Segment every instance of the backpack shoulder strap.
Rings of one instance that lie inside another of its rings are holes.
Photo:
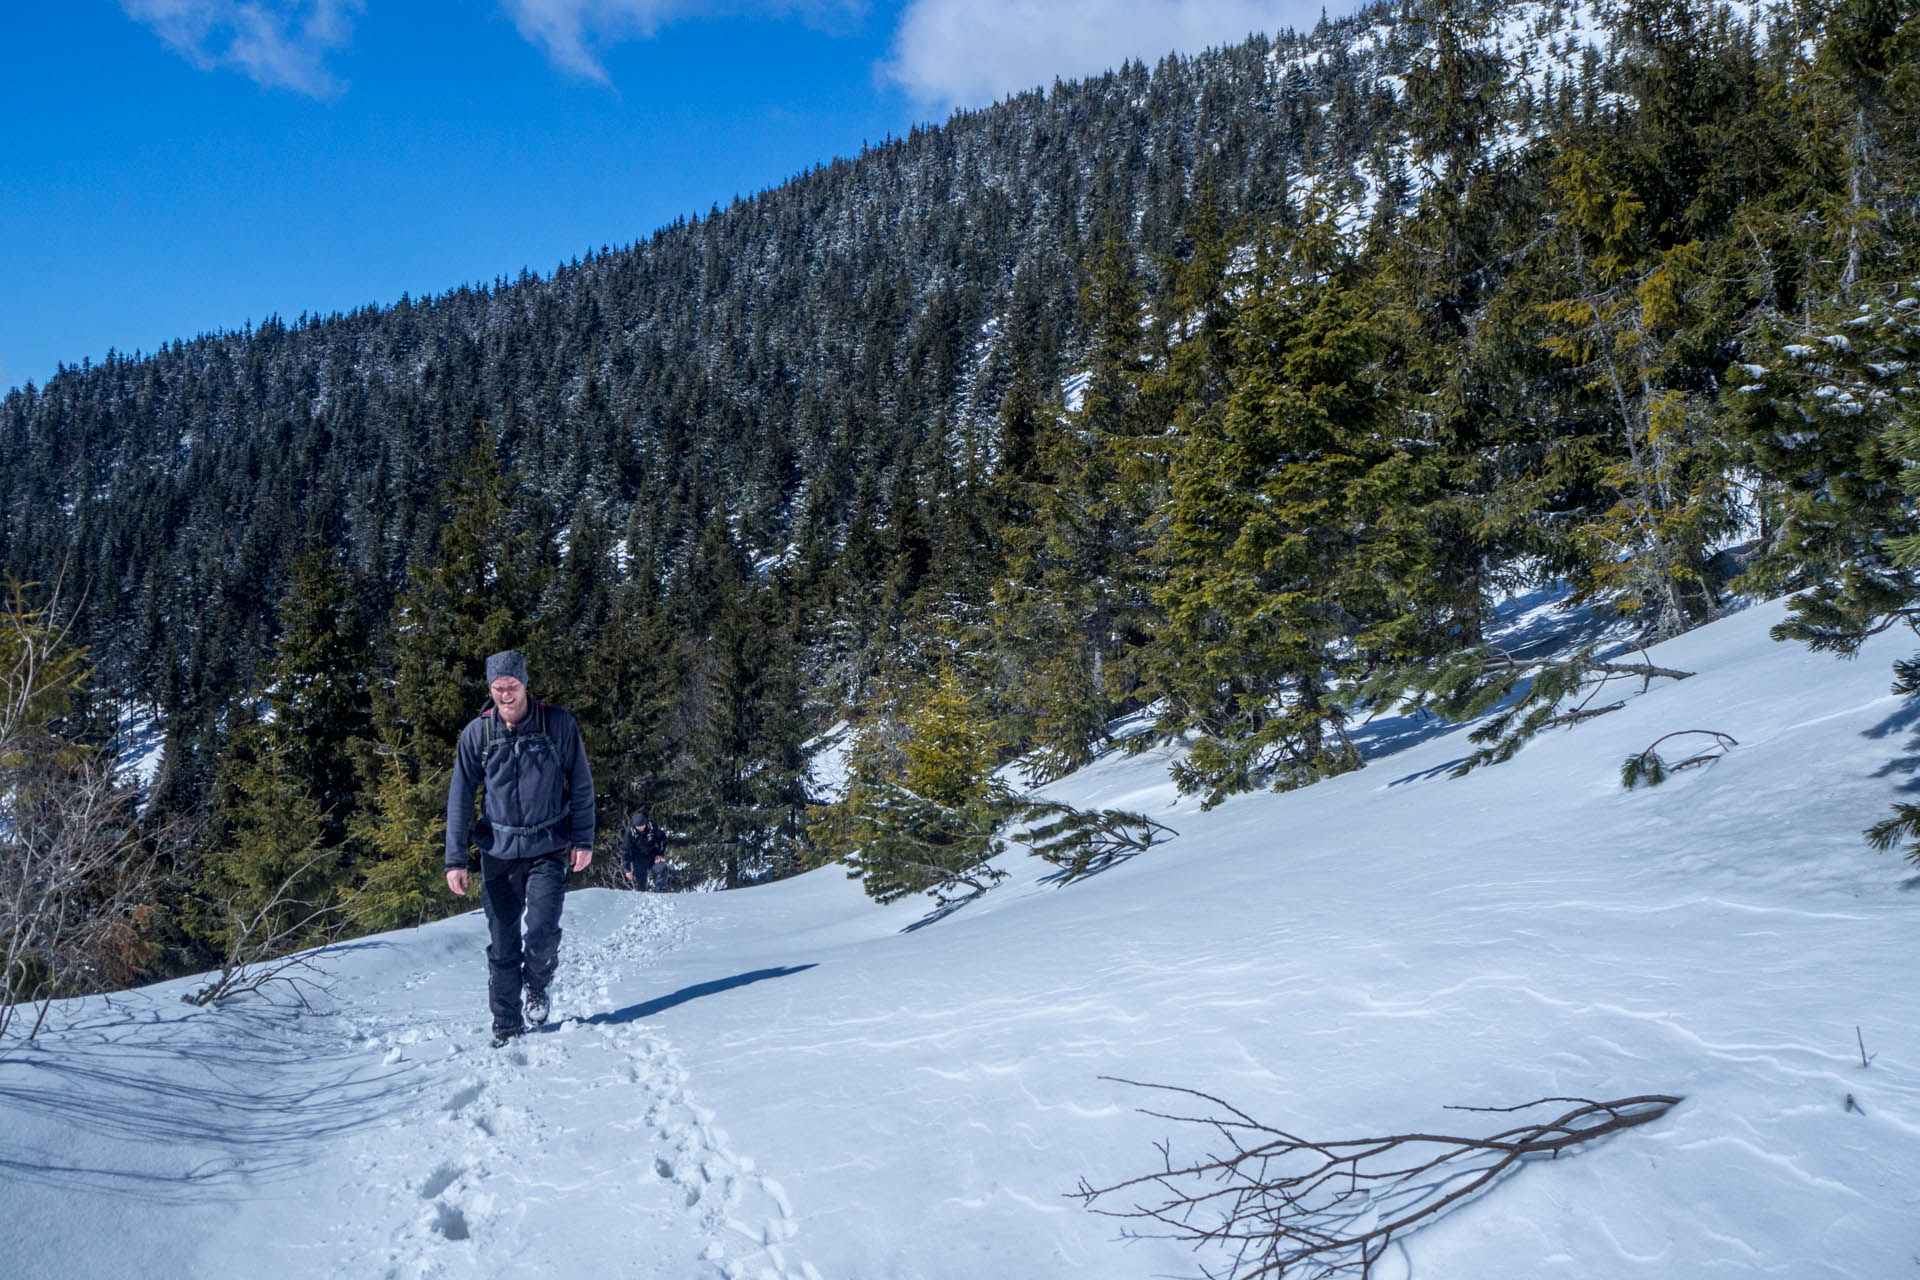
[[[481,753],[483,765],[490,759],[495,748],[498,744],[500,723],[495,707],[490,702],[481,712],[479,717],[483,725],[483,732]]]

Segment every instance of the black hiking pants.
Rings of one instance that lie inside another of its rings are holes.
[[[488,949],[490,1010],[495,1032],[518,1032],[522,1027],[522,989],[545,992],[555,973],[562,933],[559,924],[569,867],[566,849],[532,858],[504,860],[481,854],[482,899],[491,937]],[[523,943],[522,915],[526,919]]]

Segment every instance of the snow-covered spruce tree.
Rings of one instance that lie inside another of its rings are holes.
[[[1793,10],[1805,38],[1793,45],[1784,101],[1803,185],[1792,192],[1801,269],[1788,278],[1775,305],[1751,330],[1742,361],[1729,371],[1731,422],[1760,481],[1762,538],[1744,586],[1769,593],[1794,592],[1793,617],[1778,634],[1827,650],[1851,654],[1865,636],[1902,619],[1920,595],[1920,576],[1896,560],[1891,547],[1920,530],[1902,478],[1914,453],[1899,437],[1914,413],[1920,341],[1920,287],[1913,283],[1920,247],[1920,208],[1912,176],[1920,162],[1920,8],[1905,0],[1805,0]]]
[[[819,811],[811,832],[822,849],[845,864],[870,897],[881,904],[924,891],[944,905],[979,895],[1006,875],[989,863],[1005,846],[997,830],[1014,809],[1010,796],[992,776],[994,752],[989,735],[959,674],[950,666],[914,695],[897,724],[878,716],[863,727],[853,752],[851,777],[844,800]]]
[[[1776,636],[1847,656],[1868,637],[1897,623],[1920,621],[1920,567],[1908,553],[1920,531],[1910,486],[1917,449],[1913,423],[1920,410],[1920,285],[1891,283],[1853,287],[1854,302],[1831,304],[1798,318],[1776,320],[1749,348],[1749,358],[1730,372],[1742,381],[1728,394],[1743,444],[1767,483],[1761,493],[1765,536],[1744,581],[1753,590],[1795,593]]]
[[[1798,590],[1774,636],[1849,657],[1872,635],[1903,625],[1920,632],[1920,411],[1920,284],[1854,285],[1851,303],[1824,308],[1807,322],[1785,327],[1741,371],[1751,379],[1736,392],[1750,446],[1772,481],[1767,490],[1770,536],[1747,579],[1761,588]],[[1920,865],[1920,806],[1902,802],[1866,833],[1878,849],[1901,848],[1908,859]],[[1894,692],[1920,698],[1919,657],[1895,663]]]
[[[1909,501],[1908,514],[1920,503],[1920,290],[1910,286],[1896,305],[1907,335],[1900,348],[1907,357],[1895,397],[1904,409],[1888,432],[1892,449],[1901,461],[1900,484]],[[1904,853],[1909,861],[1920,866],[1920,805],[1896,803],[1893,815],[1870,827],[1866,835],[1877,848],[1890,849],[1905,841]],[[1895,568],[1910,574],[1920,573],[1920,531],[1909,527],[1887,538],[1886,547]],[[1893,691],[1910,699],[1920,698],[1920,653],[1896,664]],[[1911,598],[1887,620],[1901,620],[1920,631],[1920,598]]]
[[[1764,536],[1745,583],[1753,590],[1796,592],[1776,637],[1849,656],[1870,636],[1900,624],[1920,629],[1920,488],[1913,481],[1920,454],[1920,351],[1920,207],[1912,178],[1920,159],[1920,11],[1906,0],[1809,0],[1794,9],[1810,39],[1797,43],[1788,104],[1806,188],[1798,200],[1799,226],[1811,235],[1797,306],[1780,308],[1757,330],[1744,359],[1729,375],[1737,390],[1729,396],[1742,441],[1759,477]],[[1920,864],[1920,806],[1902,803],[1865,833],[1871,842]],[[1920,697],[1920,658],[1895,664],[1894,692]]]

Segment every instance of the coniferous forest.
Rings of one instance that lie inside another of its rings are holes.
[[[1800,592],[1787,638],[1843,653],[1920,606],[1920,371],[1920,5],[1910,0],[1807,0],[1738,11],[1688,0],[1399,1],[1345,20],[1009,98],[554,270],[344,314],[298,317],[71,367],[0,402],[0,567],[19,584],[10,650],[68,656],[52,695],[8,715],[40,736],[0,753],[19,804],[58,793],[135,723],[165,735],[152,788],[96,820],[154,869],[135,892],[90,886],[96,958],[57,979],[75,991],[427,920],[463,907],[441,885],[441,823],[453,737],[482,704],[486,653],[525,650],[536,696],[576,710],[588,737],[608,850],[624,814],[644,805],[670,828],[677,887],[737,887],[839,859],[878,897],[984,886],[1017,797],[999,766],[1037,784],[1090,761],[1123,716],[1152,724],[1129,743],[1180,740],[1179,786],[1212,800],[1362,768],[1355,720],[1406,700],[1459,720],[1494,711],[1473,764],[1498,762],[1540,729],[1579,718],[1566,703],[1604,666],[1587,654],[1543,665],[1485,643],[1499,600],[1550,585],[1659,639],[1711,620],[1742,598]],[[851,745],[846,785],[825,794],[807,768],[822,736]],[[1920,835],[1920,807],[1860,816],[1887,848]],[[26,961],[8,972],[17,993],[51,972]]]

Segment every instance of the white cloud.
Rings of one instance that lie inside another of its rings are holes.
[[[501,0],[502,6],[522,36],[542,50],[553,63],[572,74],[604,83],[608,78],[598,50],[630,37],[651,37],[662,25],[680,18],[744,14],[755,16],[797,14],[809,20],[827,21],[837,16],[863,11],[868,0]]]
[[[1321,16],[1321,0],[1015,0],[910,0],[883,72],[921,103],[940,108],[983,106],[1015,93],[1061,80],[1096,75],[1134,57],[1150,64],[1170,52],[1197,53],[1206,48],[1241,42],[1250,32],[1312,27]],[[1329,6],[1330,11],[1343,12],[1352,5]]]
[[[607,77],[594,46],[633,36],[650,37],[662,23],[688,8],[687,0],[502,0],[503,7],[522,36],[541,50],[560,68],[584,78],[604,82]]]
[[[152,28],[171,46],[199,68],[234,67],[261,84],[324,98],[343,88],[324,65],[325,55],[346,45],[363,0],[120,0],[124,12]]]

